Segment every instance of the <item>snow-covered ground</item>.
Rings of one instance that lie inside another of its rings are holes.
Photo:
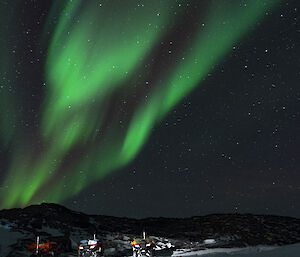
[[[10,251],[11,250],[10,247],[11,244],[17,242],[17,240],[23,237],[24,235],[18,232],[14,232],[10,231],[10,226],[8,225],[0,225],[0,237],[1,241],[0,248],[0,256],[7,256],[7,255]]]
[[[195,256],[212,257],[299,257],[300,255],[300,243],[298,244],[290,245],[286,246],[274,247],[265,247],[263,246],[244,248],[210,249],[196,252],[192,252],[188,255],[173,255],[170,257],[179,256],[187,256],[191,257]],[[75,257],[75,255],[68,255],[67,257]],[[132,257],[131,255],[127,257]],[[163,257],[168,257],[167,255]],[[156,257],[160,257],[159,255]]]
[[[239,248],[221,248],[209,249],[201,250],[193,252],[184,252],[176,251],[172,256],[177,257],[181,256],[190,257],[194,256],[217,257],[224,257],[228,256],[233,257],[300,257],[300,243],[297,244],[277,247],[257,246],[258,247]]]
[[[208,257],[274,257],[300,257],[300,243],[291,245],[281,246],[260,246],[240,248],[205,248],[205,246],[212,246],[217,242],[213,239],[204,240],[203,249],[196,251],[192,249],[178,249],[173,253],[172,257],[197,257],[201,256]],[[7,224],[5,225],[0,225],[0,236],[1,240],[0,249],[0,256],[3,257],[9,256],[9,252],[12,250],[11,246],[18,240],[27,235],[20,233],[11,231],[12,224]],[[160,237],[155,239],[160,241],[158,248],[163,249],[168,246],[172,246],[167,240],[163,241]],[[62,257],[74,257],[78,255],[65,254],[61,254]],[[29,256],[29,252],[25,249],[22,253],[24,257]],[[106,256],[111,256],[113,255],[107,251],[111,249],[106,249]],[[46,231],[57,234],[57,231],[56,231],[50,229]],[[119,247],[123,248],[122,240],[118,240],[120,241]],[[158,257],[160,256],[159,251],[155,251],[157,256]],[[78,241],[76,237],[72,238],[75,239],[74,244],[77,248],[75,241]],[[121,238],[127,242],[127,238]],[[110,238],[115,241],[117,238]],[[74,234],[71,236],[75,236]]]
[[[156,257],[205,257],[300,257],[300,219],[286,217],[244,214],[222,214],[188,218],[184,219],[152,218],[141,220],[95,215],[88,215],[69,210],[62,206],[54,204],[32,205],[23,209],[0,210],[0,257],[29,257],[31,253],[27,250],[27,246],[35,242],[36,236],[39,235],[42,242],[55,241],[59,243],[60,249],[60,257],[76,257],[79,240],[93,238],[93,233],[98,232],[98,236],[103,243],[105,257],[128,256],[132,255],[131,242],[134,238],[141,236],[136,229],[142,227],[148,227],[153,231],[158,231],[159,235],[147,235],[155,242]],[[287,246],[279,247],[282,243]],[[246,247],[253,244],[253,247]]]

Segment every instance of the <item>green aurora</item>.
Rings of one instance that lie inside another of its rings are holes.
[[[168,36],[184,16],[183,7],[170,8],[174,4],[174,0],[152,1],[150,5],[146,3],[140,8],[136,7],[136,1],[102,1],[102,7],[98,6],[100,1],[85,1],[69,1],[60,12],[57,24],[52,33],[44,66],[46,79],[45,98],[40,107],[39,145],[38,150],[33,144],[24,146],[26,140],[12,143],[13,147],[12,155],[6,178],[2,182],[0,208],[8,208],[43,202],[61,202],[76,195],[89,185],[96,182],[110,173],[125,166],[135,158],[147,141],[154,126],[164,118],[168,113],[173,108],[196,87],[200,85],[205,77],[232,49],[264,16],[265,12],[278,4],[281,0],[225,1],[211,1],[203,18],[204,27],[199,25],[190,38],[178,37],[186,44],[164,74],[145,90],[141,82],[147,79],[147,75],[141,66],[159,46],[161,41]],[[13,110],[15,99],[10,99],[9,94],[2,90],[0,96],[0,120],[1,144],[5,145],[12,141],[14,132],[11,128],[16,117],[5,116],[4,107]],[[142,97],[138,99],[132,97],[137,89],[137,85],[141,87]],[[5,72],[10,62],[0,62],[1,73]],[[122,112],[120,107],[123,102],[134,107]],[[115,106],[111,105],[117,95],[120,103]],[[1,55],[2,60],[9,60],[4,51]],[[58,10],[53,8],[50,16]],[[5,36],[0,29],[2,41]],[[46,24],[45,31],[49,28]]]

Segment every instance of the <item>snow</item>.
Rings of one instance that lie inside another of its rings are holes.
[[[249,254],[245,255],[245,257],[247,256],[248,257],[299,257],[300,253],[300,243],[297,244],[279,247],[266,252],[267,251],[260,251],[262,252],[255,251],[257,252],[252,252]]]
[[[11,250],[10,246],[18,241],[18,239],[22,238],[24,235],[18,232],[15,232],[11,231],[6,227],[2,226],[1,228],[0,226],[0,236],[1,240],[0,249],[0,256],[6,256]]]
[[[190,252],[190,255],[186,254],[187,255],[171,255],[174,256],[188,256],[192,257],[192,256],[215,257],[299,257],[300,249],[300,243],[286,246],[274,247],[261,246],[242,248],[222,248],[208,249],[196,252]],[[110,249],[113,251],[109,253],[109,251],[105,252],[106,257],[113,254],[115,249]],[[66,255],[68,256],[62,255],[68,257],[74,257],[78,255]],[[161,257],[158,253],[156,257]],[[127,257],[132,257],[131,255]],[[168,257],[167,255],[163,257]]]
[[[214,239],[205,239],[204,242],[204,244],[215,244],[216,242],[216,240]]]
[[[241,248],[213,248],[211,249],[206,249],[195,251],[190,251],[186,249],[183,249],[174,251],[173,255],[171,256],[175,257],[179,257],[183,256],[186,257],[199,256],[203,256],[203,255],[207,256],[211,256],[211,254],[222,253],[220,254],[224,255],[224,253],[228,253],[233,254],[231,253],[237,252],[241,250]]]
[[[7,224],[4,225],[0,224],[0,230],[1,228],[9,230],[11,227]]]
[[[223,248],[207,249],[196,251],[190,251],[190,252],[186,250],[185,252],[179,251],[175,251],[172,256],[187,256],[191,257],[194,256],[217,257],[224,257],[228,256],[233,257],[300,257],[300,243],[297,244],[277,247],[261,246],[241,248]]]

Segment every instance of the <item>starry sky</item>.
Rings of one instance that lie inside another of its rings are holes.
[[[62,204],[72,209],[89,213],[142,218],[151,216],[184,217],[214,213],[247,213],[270,214],[300,217],[300,161],[299,157],[300,129],[300,48],[299,1],[293,0],[180,0],[149,1],[135,0],[87,0],[83,1],[18,0],[10,1],[0,0],[0,208],[22,207],[40,202],[53,202]]]

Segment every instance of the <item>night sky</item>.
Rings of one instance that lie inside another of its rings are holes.
[[[0,209],[18,207],[44,202],[55,202],[75,210],[88,213],[142,218],[152,216],[185,217],[215,213],[246,213],[269,214],[300,217],[300,60],[300,2],[296,0],[155,0],[151,1],[125,0],[56,0],[0,0]]]

